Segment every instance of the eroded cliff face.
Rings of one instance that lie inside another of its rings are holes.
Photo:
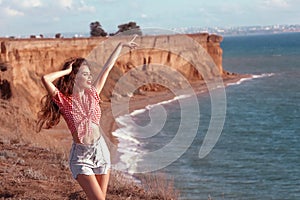
[[[1,46],[0,63],[1,70],[0,73],[1,110],[8,109],[10,105],[15,108],[18,112],[22,111],[26,116],[35,118],[37,113],[40,108],[40,100],[46,93],[41,83],[41,76],[47,73],[59,70],[66,59],[73,57],[84,57],[102,66],[119,41],[128,41],[131,37],[124,37],[100,38],[37,39],[0,39]],[[109,100],[112,94],[112,89],[118,79],[131,69],[139,67],[143,70],[147,71],[155,71],[158,65],[172,68],[179,72],[190,81],[195,81],[204,77],[208,78],[223,74],[222,63],[222,49],[220,48],[221,36],[211,35],[205,33],[201,34],[148,36],[139,37],[135,40],[139,45],[138,49],[132,51],[124,50],[117,61],[115,66],[109,75],[109,79],[101,95],[102,99]],[[206,65],[211,58],[217,67],[214,71]],[[143,90],[152,90],[151,86],[143,86]],[[196,64],[201,68],[200,72],[195,67]],[[165,79],[161,75],[158,79]],[[14,115],[13,111],[7,114]],[[147,77],[136,77],[136,79],[141,78]],[[205,54],[209,53],[210,57]]]

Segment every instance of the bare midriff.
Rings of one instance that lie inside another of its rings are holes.
[[[76,137],[73,137],[74,142],[77,143],[86,145],[90,145],[95,143],[101,136],[101,134],[99,125],[95,124],[96,123],[91,123],[92,133],[93,134],[87,134],[82,138],[82,142],[80,142],[79,138],[75,136]]]

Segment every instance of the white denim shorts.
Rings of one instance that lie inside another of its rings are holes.
[[[72,173],[73,178],[76,179],[78,174],[91,175],[103,174],[107,174],[111,166],[110,155],[110,153],[106,143],[103,136],[101,136],[96,142],[90,145],[81,144],[75,143],[73,142],[70,153],[70,160],[69,158],[70,169]]]

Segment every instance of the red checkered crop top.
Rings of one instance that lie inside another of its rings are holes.
[[[77,135],[81,143],[84,136],[88,135],[88,136],[92,134],[92,130],[91,123],[95,123],[95,124],[99,125],[100,121],[101,114],[101,110],[99,105],[100,99],[99,95],[98,95],[96,90],[93,86],[89,89],[85,89],[84,94],[85,98],[81,101],[79,94],[72,94],[69,98],[63,94],[56,88],[55,94],[52,99],[58,106],[60,111],[66,122],[68,127],[73,135],[73,134]]]

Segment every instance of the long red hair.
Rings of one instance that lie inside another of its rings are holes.
[[[61,112],[60,114],[59,107],[52,101],[52,97],[50,94],[46,94],[41,100],[41,109],[38,113],[37,130],[37,132],[40,132],[42,128],[49,129],[58,124],[60,120]],[[67,69],[72,62],[74,62],[72,65],[72,72],[69,74],[65,76],[61,77],[56,81],[55,80],[54,84],[59,91],[66,96],[71,96],[73,92],[73,88],[75,83],[76,74],[77,74],[81,65],[84,64],[88,65],[86,59],[80,57],[78,58],[72,58],[67,60],[64,64],[62,68],[62,70],[63,70]]]

